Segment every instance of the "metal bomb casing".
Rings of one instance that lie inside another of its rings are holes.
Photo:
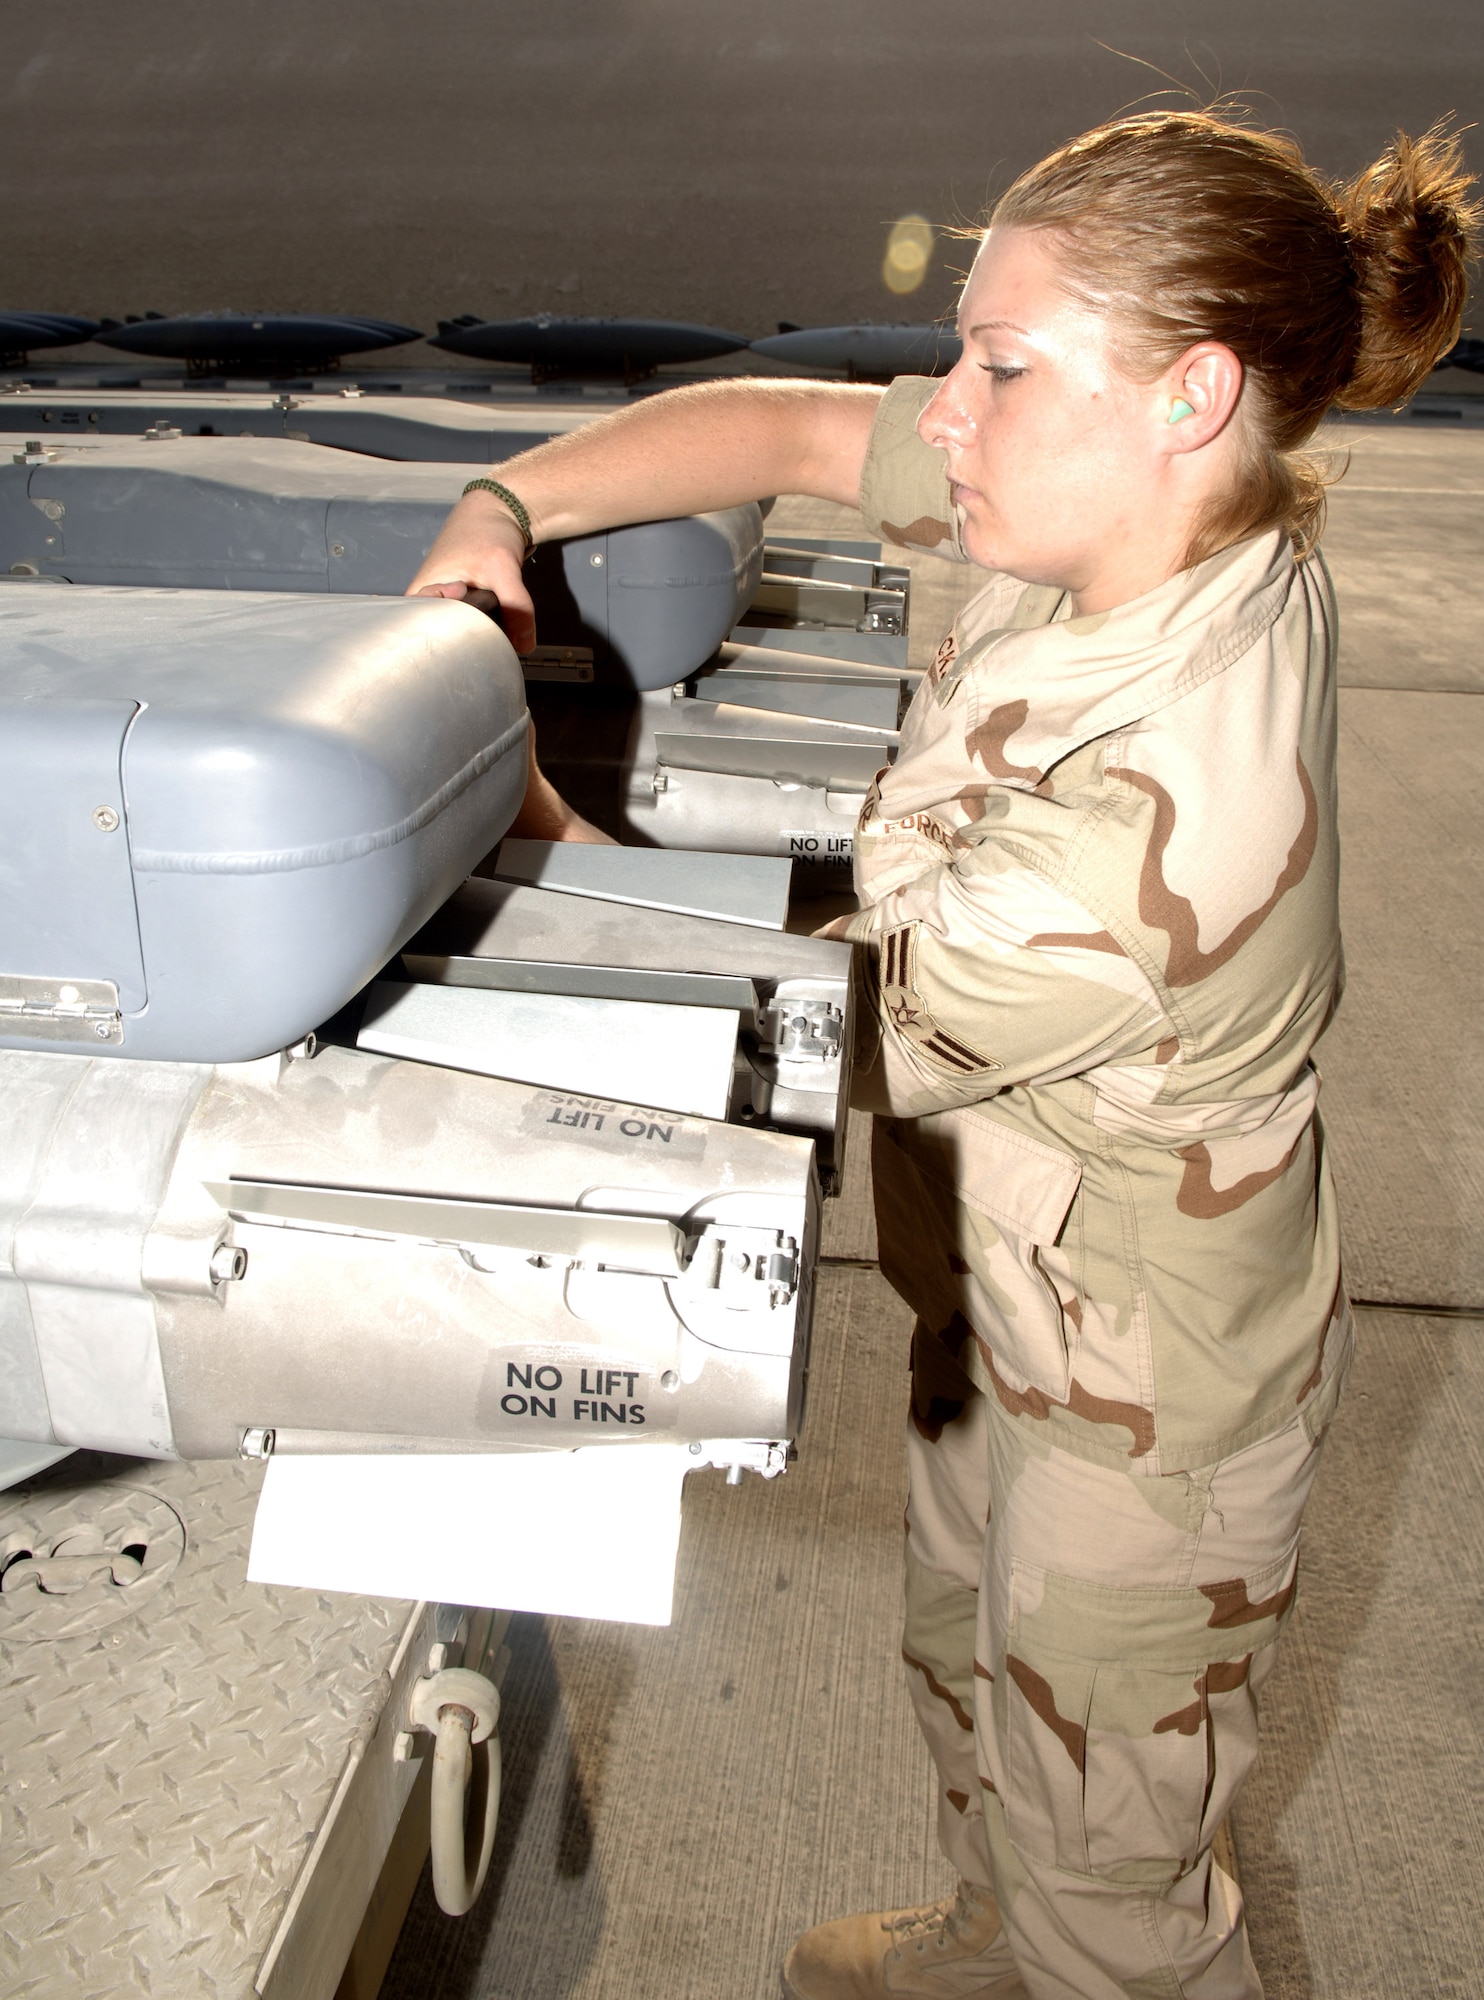
[[[810,1141],[329,1047],[312,1060],[217,1066],[120,1062],[59,1054],[0,1054],[1,1081],[14,1132],[0,1231],[11,1239],[9,1273],[0,1273],[0,1434],[161,1457],[229,1457],[268,1432],[277,1451],[569,1448],[598,1441],[743,1439],[765,1448],[792,1438],[802,1418],[819,1195]]]
[[[401,596],[470,477],[488,470],[487,443],[469,464],[390,462],[278,437],[183,437],[167,424],[140,440],[103,436],[82,443],[23,438],[29,449],[0,456],[0,570],[85,584],[350,596]],[[544,547],[531,569],[543,645],[585,651],[591,674],[628,688],[663,687],[693,671],[712,654],[754,595],[763,565],[762,515],[752,503],[675,521],[641,523]]]

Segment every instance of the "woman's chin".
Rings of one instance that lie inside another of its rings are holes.
[[[1012,557],[1013,553],[1005,544],[1002,538],[978,529],[971,518],[965,522],[962,534],[962,541],[965,553],[973,564],[986,569],[1014,573]]]

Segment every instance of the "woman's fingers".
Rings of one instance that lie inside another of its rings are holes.
[[[534,605],[522,577],[520,558],[503,549],[478,551],[466,548],[443,552],[437,543],[409,587],[407,594],[460,599],[497,618],[517,653],[527,653],[537,644]]]
[[[510,643],[518,654],[528,653],[536,646],[537,638],[534,605],[517,569],[514,578],[488,593],[497,601],[499,619]]]
[[[533,602],[520,582],[508,583],[500,591],[463,581],[443,581],[414,585],[406,594],[460,600],[497,620],[517,654],[529,653],[536,645],[536,629]]]
[[[508,511],[489,494],[479,490],[458,501],[409,587],[408,594],[428,594],[471,599],[476,591],[488,594],[490,602],[479,608],[495,607],[508,637],[518,653],[529,651],[536,642],[534,607],[521,575],[526,538]]]

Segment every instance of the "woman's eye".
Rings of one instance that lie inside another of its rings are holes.
[[[1005,383],[1015,379],[1025,372],[1024,367],[999,364],[982,364],[978,364],[983,371],[989,373],[996,382]]]

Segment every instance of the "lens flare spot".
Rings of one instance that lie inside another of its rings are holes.
[[[889,232],[881,272],[883,283],[890,292],[900,296],[915,292],[924,281],[931,261],[934,244],[934,232],[931,224],[921,214],[909,214],[894,222]]]

